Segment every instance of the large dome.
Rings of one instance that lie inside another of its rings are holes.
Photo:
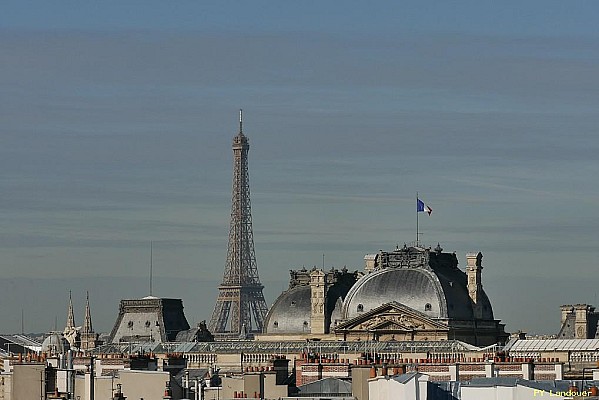
[[[297,286],[288,290],[281,294],[268,312],[265,323],[265,332],[272,334],[309,333],[311,329],[311,290],[310,286]],[[328,320],[330,329],[334,328],[336,322],[342,319],[342,296],[346,293],[341,293],[335,287],[327,293],[326,305],[327,315],[331,315]]]
[[[423,313],[431,318],[442,319],[474,320],[474,313],[467,287],[467,278],[465,273],[457,268],[457,261],[453,255],[449,254],[431,253],[429,262],[415,266],[406,267],[390,266],[382,266],[361,277],[352,288],[345,299],[343,310],[343,319],[350,319],[360,315],[383,304],[395,301]],[[482,319],[493,320],[492,306],[483,290],[481,298]]]
[[[378,307],[383,304],[395,301],[405,305],[413,309],[424,313],[428,316],[435,318],[443,318],[447,316],[447,306],[441,286],[433,273],[420,269],[393,269],[389,268],[372,272],[362,277],[349,292],[344,305],[343,312],[344,319],[350,319]]]
[[[376,254],[366,255],[364,273],[332,270],[326,272],[315,267],[310,270],[291,270],[290,288],[282,293],[270,309],[267,315],[261,340],[306,339],[330,339],[334,336],[337,340],[353,341],[366,340],[440,340],[458,339],[476,345],[486,345],[505,341],[506,337],[503,324],[494,319],[490,302],[481,284],[482,253],[467,253],[465,268],[459,269],[456,253],[444,253],[439,244],[435,249],[405,245],[390,252],[380,251]]]
[[[312,310],[312,289],[310,285],[310,275],[319,272],[315,267],[311,270],[304,269],[290,272],[291,276],[290,288],[281,294],[267,313],[264,326],[264,333],[273,334],[293,334],[310,333],[313,327],[311,318]],[[357,279],[357,273],[351,273],[344,268],[340,270],[332,269],[326,272],[320,271],[325,279],[326,290],[323,290],[324,296],[323,302],[325,319],[324,320],[324,330],[329,331],[334,328],[336,323],[342,319],[341,311],[344,298]]]
[[[311,301],[310,286],[297,286],[282,293],[278,298],[269,311],[266,318],[265,323],[266,332],[284,334],[304,332],[310,332]]]

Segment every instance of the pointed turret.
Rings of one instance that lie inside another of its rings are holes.
[[[76,328],[75,327],[74,312],[73,308],[72,297],[71,291],[69,291],[69,305],[68,310],[67,321],[65,330],[68,329],[68,330]]]
[[[86,297],[85,317],[84,322],[82,329],[82,333],[92,333],[93,331],[91,315],[89,300],[89,292],[87,292]]]
[[[69,303],[67,319],[66,325],[63,334],[64,338],[68,341],[71,348],[78,348],[80,343],[79,340],[79,333],[77,328],[75,324],[74,312],[73,308],[72,295],[71,291],[69,291]]]
[[[87,350],[95,348],[98,344],[98,339],[99,335],[94,332],[92,324],[91,312],[89,300],[89,291],[86,295],[85,318],[80,334],[81,338],[80,342],[80,346],[82,350]]]

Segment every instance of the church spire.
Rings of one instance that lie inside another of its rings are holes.
[[[70,290],[69,293],[69,303],[67,319],[66,328],[68,329],[75,328],[74,312],[73,307],[72,298],[72,294]]]
[[[98,344],[98,335],[93,331],[89,298],[89,291],[86,294],[85,318],[80,334],[80,348],[85,351],[95,348]]]
[[[92,322],[91,315],[89,300],[89,293],[88,291],[86,297],[85,318],[84,323],[82,328],[82,332],[85,333],[89,333],[93,332]]]

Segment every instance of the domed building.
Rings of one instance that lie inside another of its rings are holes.
[[[481,284],[482,253],[467,253],[465,272],[459,269],[456,254],[443,252],[440,246],[434,249],[405,245],[390,252],[383,251],[365,257],[366,265],[363,273],[333,270],[326,272],[318,269],[291,271],[291,280],[289,289],[280,295],[267,314],[264,332],[258,339],[265,340],[303,339],[314,338],[340,340],[441,340],[456,339],[480,346],[504,342],[507,337],[502,323],[494,318],[491,304]]]
[[[360,275],[356,272],[351,273],[345,268],[339,270],[335,269],[325,272],[315,267],[310,270],[303,268],[297,271],[290,270],[291,278],[289,288],[279,296],[265,318],[265,331],[272,337],[279,337],[283,340],[301,334],[329,334],[333,331],[337,323],[342,320],[342,308],[345,297]]]
[[[42,343],[41,350],[42,353],[46,353],[50,355],[65,354],[71,347],[69,341],[65,338],[63,334],[59,332],[51,332],[44,340]]]

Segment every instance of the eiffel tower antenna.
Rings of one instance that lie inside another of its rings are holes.
[[[208,329],[218,338],[230,339],[262,332],[267,306],[262,292],[263,286],[260,282],[255,257],[252,224],[248,167],[249,142],[242,130],[242,110],[239,112],[239,133],[234,137],[232,146],[234,157],[233,176],[232,204],[227,257],[223,280],[219,288],[219,293]]]

